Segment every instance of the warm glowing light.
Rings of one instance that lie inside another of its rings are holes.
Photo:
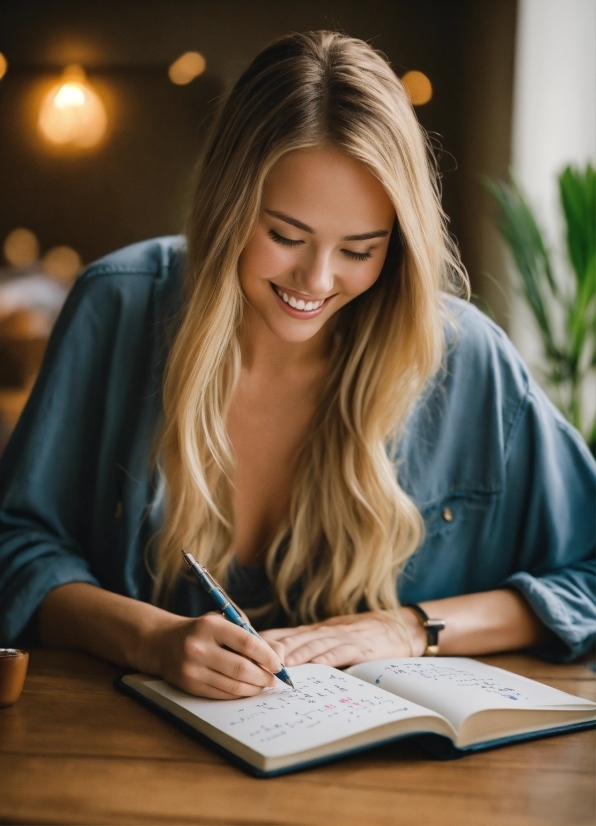
[[[408,71],[401,79],[407,91],[413,105],[418,106],[426,104],[431,100],[433,93],[432,85],[428,77],[420,71]]]
[[[80,270],[82,263],[80,256],[75,250],[67,246],[57,246],[52,248],[43,256],[42,263],[43,270],[53,278],[59,281],[69,281],[73,279]]]
[[[8,66],[8,64],[5,56],[0,52],[0,79],[5,76]]]
[[[16,267],[23,267],[31,265],[37,260],[39,252],[39,243],[34,233],[28,229],[22,228],[17,228],[10,232],[5,239],[3,246],[3,250],[6,261],[10,264]]]
[[[205,59],[200,53],[191,51],[183,54],[173,63],[169,66],[168,74],[171,81],[175,84],[180,85],[184,85],[189,83],[205,71],[206,65]]]
[[[53,87],[45,97],[40,110],[38,124],[45,137],[52,143],[87,148],[95,147],[104,136],[107,125],[107,117],[105,108],[101,99],[89,84],[83,69],[78,66],[69,66],[65,71],[59,84]]]

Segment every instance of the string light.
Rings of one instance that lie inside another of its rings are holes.
[[[107,125],[107,114],[102,100],[88,82],[84,71],[80,66],[74,65],[66,68],[59,83],[50,89],[44,99],[39,113],[38,124],[42,133],[50,142],[61,145],[69,145],[81,148],[90,148],[96,146],[104,136]]]
[[[172,82],[177,85],[184,85],[189,83],[205,71],[206,65],[205,57],[197,52],[189,51],[182,55],[169,66],[168,73],[169,77]]]
[[[430,101],[433,94],[433,90],[431,82],[425,74],[419,71],[408,71],[401,79],[404,85],[413,105],[418,106],[424,105]]]
[[[0,79],[2,79],[6,73],[8,67],[8,63],[6,57],[0,51]]]
[[[73,249],[69,246],[61,245],[52,248],[46,252],[42,259],[42,268],[48,275],[56,280],[64,282],[69,282],[76,276],[80,269],[82,263],[80,255]]]
[[[16,228],[9,233],[6,237],[3,246],[3,251],[6,261],[13,266],[18,267],[25,267],[31,265],[37,260],[39,253],[39,243],[34,233],[26,228]]]

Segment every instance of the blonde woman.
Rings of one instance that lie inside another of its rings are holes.
[[[286,36],[260,54],[236,84],[223,109],[203,161],[185,243],[174,237],[129,247],[94,264],[77,283],[53,334],[42,373],[0,467],[0,643],[39,638],[43,644],[80,648],[118,664],[157,675],[197,695],[226,698],[251,695],[270,685],[279,666],[314,661],[341,667],[368,659],[436,653],[468,655],[531,647],[564,661],[587,651],[595,637],[591,519],[595,469],[584,443],[535,386],[507,339],[491,322],[452,293],[467,291],[466,277],[446,229],[428,145],[401,84],[383,58],[365,43],[333,32]],[[183,571],[180,549],[189,550],[221,580],[270,642],[259,640],[214,614],[205,596]]]

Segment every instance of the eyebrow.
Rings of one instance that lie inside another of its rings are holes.
[[[310,227],[302,222],[282,212],[264,209],[266,213],[283,221],[307,233],[314,234],[314,230]],[[388,236],[389,232],[385,230],[376,230],[370,232],[347,236],[342,239],[344,241],[356,241],[367,240],[375,238]]]

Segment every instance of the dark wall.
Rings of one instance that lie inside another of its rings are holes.
[[[144,2],[25,2],[0,2],[0,49],[8,59],[10,69],[0,83],[0,241],[15,226],[25,226],[37,233],[43,248],[66,243],[79,251],[85,262],[134,240],[181,230],[190,194],[192,170],[214,107],[252,57],[273,38],[293,30],[336,28],[370,41],[387,54],[398,75],[415,68],[430,76],[435,91],[431,102],[417,110],[420,120],[442,146],[444,202],[476,288],[490,295],[490,284],[481,274],[488,267],[501,267],[497,251],[491,252],[490,210],[477,179],[481,173],[504,175],[508,165],[515,0],[394,0],[291,2],[284,0],[148,0]],[[43,84],[56,79],[64,65],[79,61],[108,104],[112,131],[99,149],[75,154],[50,149],[38,135],[35,120]],[[187,86],[174,86],[167,78],[167,66],[185,50],[198,50],[207,58],[207,72]]]

